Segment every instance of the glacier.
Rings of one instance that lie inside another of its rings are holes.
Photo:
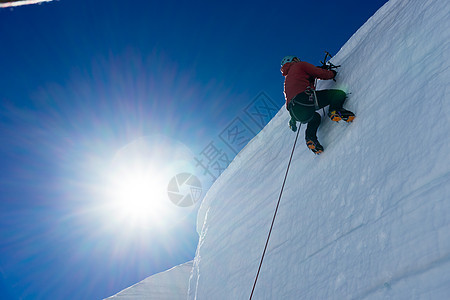
[[[450,2],[442,0],[390,0],[373,15],[349,40],[332,59],[333,64],[341,65],[336,81],[319,81],[318,89],[339,88],[349,93],[345,106],[358,116],[352,124],[336,123],[325,117],[317,135],[326,152],[317,157],[305,146],[302,127],[268,246],[252,299],[450,299],[450,99],[448,89],[450,78],[448,54],[450,50]],[[184,266],[182,276],[166,274],[167,280],[185,287],[185,291],[167,295],[169,299],[249,299],[296,135],[288,129],[289,114],[283,106],[278,113],[262,131],[242,150],[209,190],[199,209],[197,227],[200,238],[192,268]],[[148,285],[136,299],[163,299],[152,293],[158,274],[147,278]]]

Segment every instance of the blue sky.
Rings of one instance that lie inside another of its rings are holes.
[[[105,191],[112,193],[104,183],[110,172],[109,166],[119,150],[144,137],[160,137],[172,141],[167,144],[148,141],[158,151],[169,157],[182,145],[198,156],[214,140],[218,146],[221,134],[237,116],[248,124],[244,111],[262,92],[280,109],[284,102],[282,91],[283,78],[279,70],[282,56],[292,54],[318,65],[326,50],[335,54],[351,36],[385,1],[312,1],[259,2],[159,1],[62,0],[10,9],[0,9],[0,299],[97,299],[109,296],[151,275],[193,259],[197,243],[195,227],[195,210],[185,213],[181,219],[162,218],[157,226],[135,226],[119,218],[120,212],[110,209]]]

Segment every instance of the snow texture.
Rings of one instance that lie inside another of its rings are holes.
[[[390,0],[356,32],[331,61],[341,66],[336,82],[321,81],[317,89],[340,88],[350,93],[345,106],[358,116],[352,124],[335,123],[324,117],[318,137],[325,149],[323,155],[315,156],[305,145],[302,131],[298,142],[267,251],[255,291],[253,299],[450,299],[450,99],[448,90],[450,75],[448,55],[450,51],[450,2],[445,0]],[[259,135],[251,141],[210,189],[199,211],[198,224],[200,239],[189,284],[188,299],[249,299],[282,184],[295,136],[288,128],[289,114],[283,107]]]
[[[188,287],[189,278],[192,268],[192,261],[173,268],[167,271],[151,276],[140,282],[132,286],[109,298],[110,300],[141,299],[150,299],[167,300],[186,299],[186,295]]]
[[[350,93],[345,106],[358,116],[352,124],[336,123],[324,117],[318,136],[326,151],[317,157],[305,146],[302,127],[274,226],[253,299],[450,299],[450,96],[448,91],[450,72],[448,55],[450,51],[450,2],[445,0],[390,0],[356,32],[331,61],[340,66],[337,82],[320,81],[317,89],[340,88]],[[152,299],[222,299],[249,299],[280,191],[295,137],[288,127],[289,113],[282,107],[269,124],[246,146],[212,187],[201,205],[198,216],[199,243],[192,269],[188,263],[164,273],[155,275],[113,297],[115,298]]]

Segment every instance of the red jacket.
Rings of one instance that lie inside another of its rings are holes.
[[[323,69],[306,62],[300,61],[298,62],[292,62],[284,64],[281,68],[282,75],[285,76],[284,88],[284,92],[286,100],[286,108],[289,103],[296,95],[305,91],[308,87],[315,88],[314,83],[316,78],[325,80],[334,78],[334,74],[332,71]]]

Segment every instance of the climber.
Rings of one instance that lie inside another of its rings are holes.
[[[322,153],[324,149],[317,139],[317,131],[321,121],[321,116],[315,111],[329,106],[328,115],[332,121],[337,121],[343,120],[349,123],[353,121],[355,116],[352,112],[343,108],[343,104],[346,98],[346,94],[343,90],[332,89],[315,91],[315,80],[320,79],[327,80],[335,78],[337,73],[335,70],[329,70],[325,68],[317,67],[309,63],[301,61],[295,56],[290,55],[283,58],[281,62],[281,70],[282,74],[285,78],[284,85],[284,91],[286,102],[286,107],[290,114],[291,118],[289,122],[290,129],[295,132],[297,129],[296,121],[308,125],[305,134],[306,146],[316,154]]]

